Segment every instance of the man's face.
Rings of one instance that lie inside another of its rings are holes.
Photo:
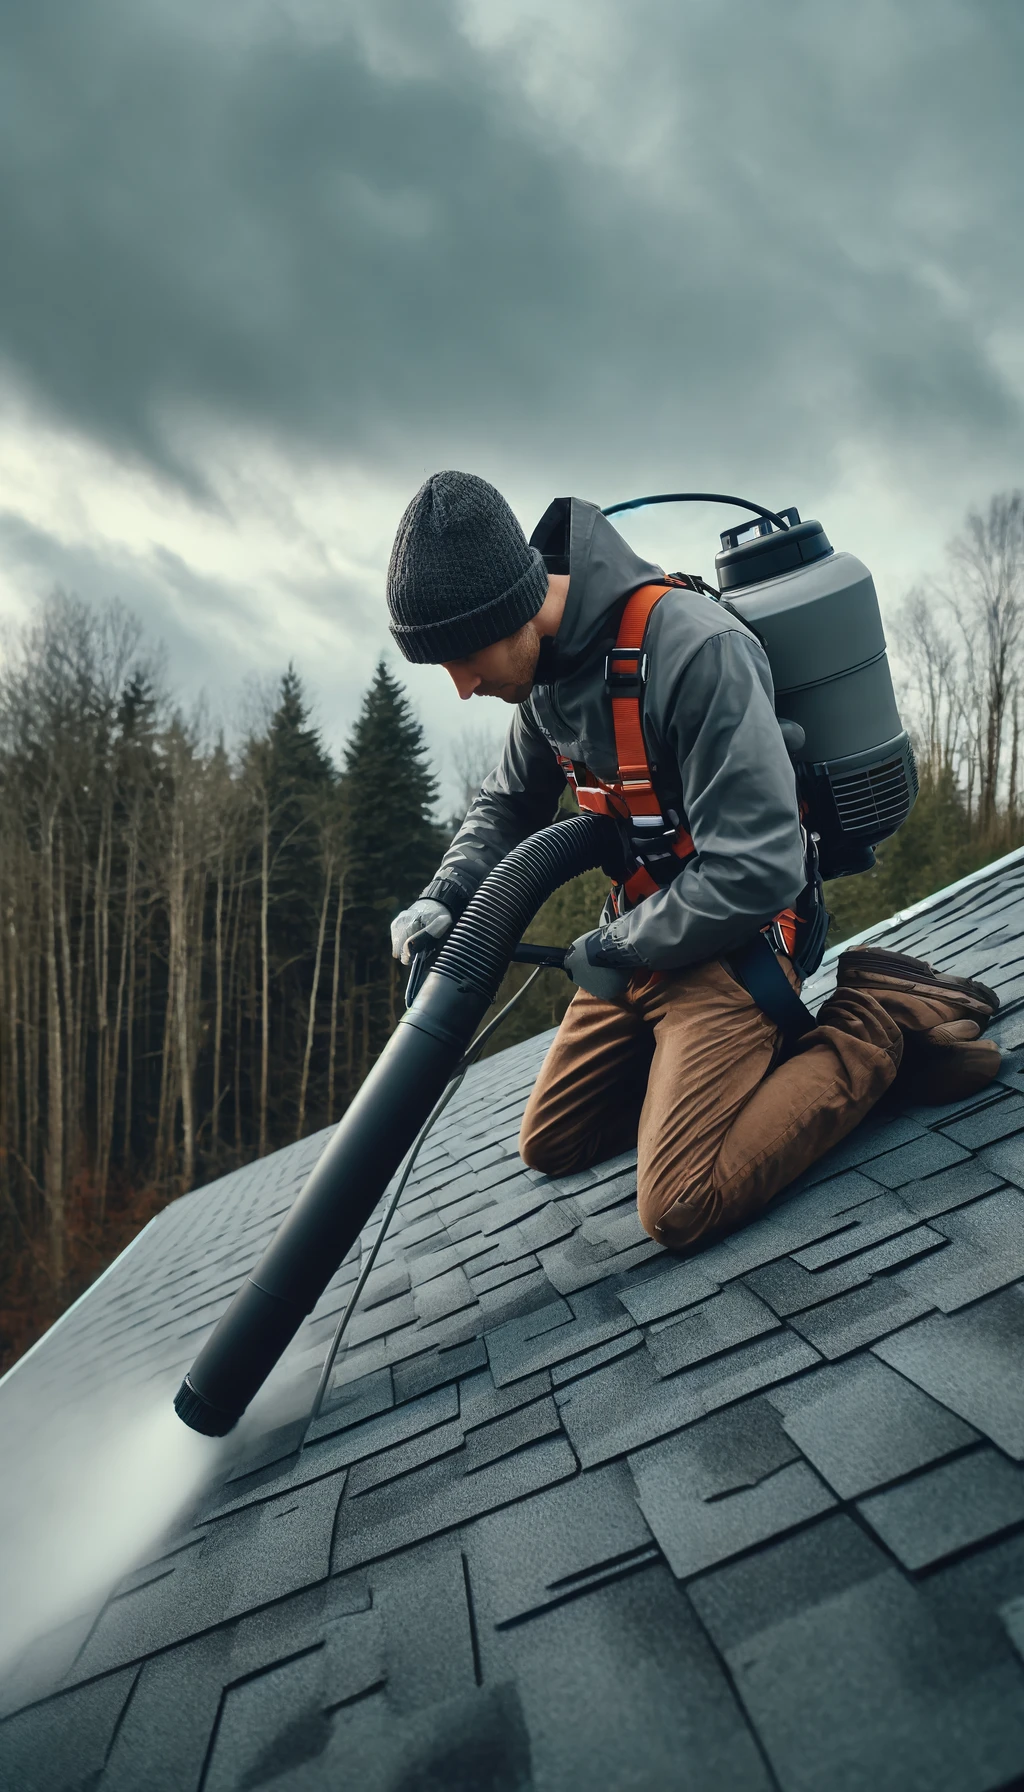
[[[443,663],[455,684],[461,699],[465,700],[475,695],[495,697],[510,704],[520,704],[526,701],[532,690],[540,649],[540,637],[534,622],[530,620],[517,633],[463,659]]]

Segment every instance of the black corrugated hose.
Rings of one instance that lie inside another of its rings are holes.
[[[207,1435],[224,1435],[232,1429],[335,1274],[460,1063],[478,1024],[493,1000],[522,932],[549,894],[575,876],[602,863],[613,877],[621,874],[621,838],[616,824],[607,817],[579,815],[540,831],[521,843],[487,876],[449,936],[412,1007],[407,1011],[340,1123],[277,1234],[204,1345],[175,1398],[175,1409],[186,1424]]]

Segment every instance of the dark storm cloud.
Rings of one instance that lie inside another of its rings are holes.
[[[312,673],[311,688],[321,704],[317,716],[333,749],[340,746],[372,670],[379,633],[364,592],[335,575],[315,581],[277,578],[273,605],[256,603],[248,582],[200,574],[181,556],[156,544],[145,554],[113,543],[71,543],[11,512],[0,510],[0,565],[21,591],[30,617],[56,591],[68,591],[101,611],[112,604],[123,606],[142,626],[143,652],[165,670],[175,699],[189,707],[201,698],[208,723],[233,735],[246,719],[246,688],[253,678],[273,687],[289,659]],[[352,635],[363,637],[363,651],[324,653],[321,643],[339,609],[348,611]],[[0,650],[13,630],[10,624],[0,631]]]
[[[364,463],[416,469],[499,446],[505,459],[555,462],[568,451],[579,472],[678,462],[816,469],[849,440],[938,454],[944,441],[999,458],[1020,445],[1020,394],[999,358],[1009,339],[1020,364],[1019,97],[1024,36],[1016,0],[867,0],[861,8],[749,0],[634,0],[620,45],[603,61],[586,39],[620,31],[625,8],[553,7],[578,34],[582,63],[571,121],[525,97],[530,70],[571,53],[572,31],[547,23],[486,50],[445,0],[292,9],[8,0],[0,25],[0,355],[47,407],[120,449],[188,473],[202,465],[189,446],[198,410],[283,434]]]

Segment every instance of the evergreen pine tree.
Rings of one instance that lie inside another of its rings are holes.
[[[319,908],[322,860],[319,837],[323,810],[336,781],[336,773],[316,728],[312,726],[299,677],[291,663],[281,681],[279,701],[267,734],[266,781],[270,815],[271,899],[273,942],[282,963],[294,955],[302,957],[310,950],[310,928],[315,926]]]
[[[444,838],[432,815],[438,787],[426,761],[423,733],[401,686],[381,660],[366,694],[345,755],[344,768],[347,802],[348,880],[344,931],[347,967],[347,1068],[351,1092],[382,1047],[400,1011],[401,974],[391,958],[389,924],[394,913],[411,901],[431,878],[443,850]]]
[[[316,728],[311,725],[300,678],[291,664],[281,680],[279,699],[264,735],[249,741],[243,758],[252,798],[249,897],[262,965],[261,905],[263,898],[264,829],[266,833],[266,906],[269,1058],[268,1070],[267,1137],[290,1137],[296,1111],[325,873],[323,839],[337,795],[337,775]],[[262,1001],[258,1011],[260,1039],[254,1042],[254,1057],[262,1057]],[[253,1088],[262,1080],[262,1069],[253,1068]]]

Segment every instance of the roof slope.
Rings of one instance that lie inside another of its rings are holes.
[[[640,1232],[631,1157],[553,1182],[523,1168],[515,1150],[519,1116],[548,1036],[508,1050],[476,1069],[430,1139],[352,1327],[325,1411],[301,1455],[295,1447],[323,1353],[359,1265],[356,1254],[339,1273],[278,1374],[276,1395],[190,1519],[96,1611],[86,1607],[37,1660],[11,1677],[0,1739],[0,1783],[47,1792],[219,1792],[255,1786],[511,1792],[595,1787],[980,1792],[1024,1781],[1024,1050],[1024,874],[1022,854],[875,931],[876,937],[995,983],[1006,1004],[994,1031],[1009,1052],[999,1084],[952,1110],[880,1111],[752,1225],[687,1261],[670,1258]],[[0,1443],[16,1392],[60,1425],[101,1373],[111,1414],[131,1386],[168,1401],[201,1339],[285,1211],[325,1140],[320,1134],[171,1205],[0,1388]]]

